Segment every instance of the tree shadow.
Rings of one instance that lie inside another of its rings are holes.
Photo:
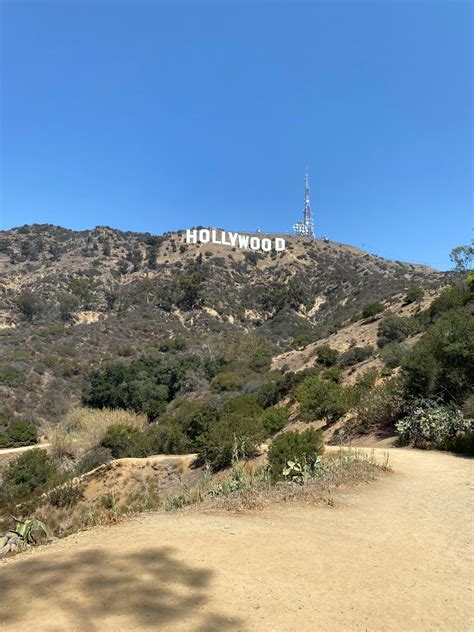
[[[128,625],[157,629],[172,629],[177,622],[192,619],[191,629],[200,632],[232,630],[243,630],[242,620],[215,612],[202,612],[203,606],[208,603],[213,571],[203,568],[194,568],[173,556],[171,547],[156,547],[133,553],[108,552],[97,548],[75,553],[64,554],[64,550],[57,550],[57,558],[47,555],[29,556],[23,560],[17,559],[0,566],[0,627],[14,625],[16,629],[27,629],[25,618],[35,621],[34,611],[37,605],[51,604],[51,612],[66,615],[71,629],[92,632],[102,629],[102,623],[108,617],[121,618],[123,626],[114,629],[128,629]],[[48,630],[65,629],[59,625],[51,624]]]

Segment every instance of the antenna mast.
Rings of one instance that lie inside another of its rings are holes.
[[[303,220],[294,224],[293,229],[294,233],[299,236],[308,237],[313,239],[315,238],[314,229],[314,223],[313,216],[310,204],[309,182],[308,167],[305,170],[305,202],[303,212]]]

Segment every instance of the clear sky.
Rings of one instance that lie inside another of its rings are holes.
[[[237,230],[289,231],[302,214],[304,165],[310,168],[311,198],[317,233],[390,258],[427,263],[447,269],[451,247],[470,242],[473,209],[472,4],[466,1],[280,2],[94,2],[2,1],[1,6],[1,229],[28,223],[50,223],[81,230],[99,225],[155,233],[202,224]]]

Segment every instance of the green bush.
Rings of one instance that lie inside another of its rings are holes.
[[[413,287],[408,289],[404,298],[404,304],[406,305],[421,301],[424,295],[424,290],[419,287]]]
[[[302,410],[302,415],[305,420],[312,421],[320,419],[324,419],[329,422],[333,422],[342,416],[347,411],[347,402],[344,387],[337,383],[327,380],[322,379],[317,376],[310,376],[303,381],[296,391],[296,398],[300,402]]]
[[[35,425],[28,421],[23,419],[15,419],[8,422],[5,432],[0,434],[0,447],[18,447],[32,445],[37,442],[37,429]]]
[[[289,461],[294,461],[300,463],[304,461],[308,462],[315,461],[317,457],[323,453],[324,448],[323,435],[321,431],[310,428],[300,433],[293,431],[283,433],[274,438],[268,452],[268,461],[270,468],[271,477],[275,480],[282,478],[284,469]]]
[[[391,315],[381,321],[378,328],[378,339],[377,343],[380,348],[391,342],[400,342],[413,335],[419,331],[419,324],[414,318],[408,317],[402,317]]]
[[[272,435],[284,428],[288,423],[290,412],[289,408],[286,405],[279,408],[274,407],[268,408],[261,414],[261,421],[266,435]]]
[[[435,401],[422,399],[415,402],[409,415],[400,420],[395,426],[403,444],[411,444],[417,447],[434,447],[440,449],[448,449],[459,448],[464,441],[466,445],[472,444],[472,439],[474,432],[474,421],[464,417],[461,411],[451,406],[447,406]]]
[[[373,354],[374,350],[372,346],[360,347],[355,346],[340,355],[339,364],[343,367],[347,367],[352,366],[361,362],[369,358]]]
[[[339,353],[337,350],[333,349],[327,345],[317,346],[315,350],[316,352],[316,361],[317,363],[327,367],[330,367],[337,363],[339,357]]]
[[[0,384],[10,387],[17,387],[23,385],[27,379],[23,371],[13,366],[5,365],[0,367]]]
[[[104,438],[101,443],[101,446],[110,450],[113,458],[140,457],[147,456],[148,451],[146,437],[139,429],[132,427],[117,424],[108,427]]]
[[[51,457],[47,453],[44,449],[36,448],[26,452],[15,459],[8,464],[3,474],[4,484],[4,488],[3,492],[8,497],[13,498],[26,496],[38,488],[45,486],[56,478],[58,474],[58,466],[56,461]]]
[[[380,384],[366,390],[361,395],[359,400],[355,406],[356,413],[359,424],[367,429],[371,426],[385,426],[393,424],[400,416],[404,410],[405,402],[403,382],[398,378],[391,378]]]
[[[463,307],[469,299],[469,293],[463,288],[456,286],[452,286],[444,289],[437,298],[432,301],[428,310],[429,315],[433,321],[444,313],[453,309],[457,309]]]
[[[188,369],[197,364],[194,358],[176,357],[168,359],[162,357],[144,356],[127,365],[120,362],[109,364],[102,370],[94,372],[88,377],[88,384],[83,392],[82,401],[84,405],[96,408],[129,409],[146,414],[151,421],[164,412],[168,403],[175,397],[184,384],[186,374]]]
[[[348,404],[348,407],[352,408],[358,404],[362,398],[368,394],[374,387],[378,376],[377,370],[375,368],[371,368],[357,376],[356,380],[352,387],[348,388],[346,392]]]
[[[231,464],[235,449],[238,453],[238,458],[248,458],[255,455],[259,445],[265,434],[261,418],[262,410],[249,398],[242,396],[234,399],[227,403],[223,410],[221,417],[204,433],[197,438],[198,456],[200,461],[209,463],[214,470],[218,470],[227,467]]]
[[[146,432],[148,448],[150,454],[185,454],[191,452],[193,446],[191,441],[188,436],[184,433],[182,428],[176,423],[168,423],[160,422],[151,426]]]
[[[384,306],[380,303],[373,303],[364,307],[362,313],[362,318],[365,318],[364,319],[373,317],[378,314],[384,311]]]
[[[160,425],[167,423],[178,425],[191,444],[194,445],[197,438],[207,430],[212,423],[216,422],[219,417],[220,412],[217,406],[208,402],[200,400],[181,399],[174,402],[175,407],[171,414],[163,416],[160,420]]]
[[[245,382],[245,379],[240,375],[236,373],[228,372],[221,372],[216,375],[213,379],[211,383],[211,388],[216,391],[220,392],[225,391],[239,391]]]
[[[439,317],[410,352],[401,366],[405,375],[408,395],[419,397],[439,396],[446,402],[453,401],[462,402],[470,394],[474,380],[474,364],[471,360],[474,356],[474,320],[469,312],[463,309],[449,311]]]
[[[401,366],[407,357],[409,350],[403,345],[399,343],[395,342],[391,342],[386,345],[381,349],[380,356],[386,367],[393,369],[399,366]]]

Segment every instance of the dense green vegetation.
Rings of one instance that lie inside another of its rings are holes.
[[[13,419],[1,424],[0,422],[0,448],[28,446],[37,443],[37,427],[32,423],[23,419]]]
[[[275,438],[270,447],[268,453],[268,459],[271,476],[275,481],[283,477],[283,472],[289,460],[301,464],[313,465],[317,457],[322,454],[324,447],[323,435],[321,431],[310,428],[302,432],[287,432],[280,435]]]

